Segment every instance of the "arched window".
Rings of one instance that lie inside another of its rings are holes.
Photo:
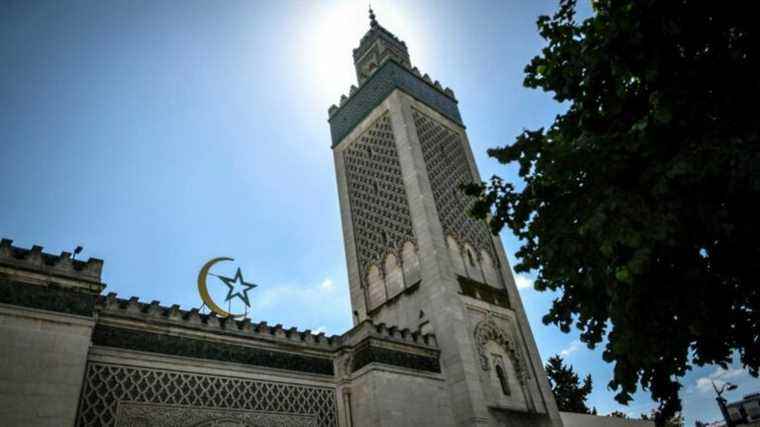
[[[503,393],[507,396],[511,395],[511,392],[506,375],[501,365],[497,363],[495,370],[501,386]]]

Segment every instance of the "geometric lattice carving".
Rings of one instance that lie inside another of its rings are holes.
[[[475,199],[465,195],[460,188],[460,184],[471,183],[476,180],[469,166],[462,139],[459,134],[425,114],[413,109],[413,116],[435,202],[445,235],[453,235],[461,242],[467,242],[479,249],[486,251],[493,260],[497,260],[488,228],[484,222],[467,217],[467,208]]]
[[[404,242],[409,241],[415,242],[408,202],[401,172],[401,167],[388,111],[354,141],[344,152],[344,159],[351,213],[353,223],[361,280],[366,285],[369,266],[373,264],[381,267],[387,250],[399,252]]]
[[[337,420],[335,391],[331,388],[280,383],[148,368],[141,368],[89,362],[81,397],[77,426],[116,426],[119,404],[134,403],[172,405],[189,408],[188,417],[192,413],[191,409],[224,409],[285,415],[291,414],[308,416],[315,421],[310,425],[323,426],[336,426]],[[270,417],[270,419],[282,419],[282,417]],[[249,414],[249,419],[256,418]]]
[[[493,341],[505,350],[513,365],[520,383],[524,385],[526,381],[530,377],[523,359],[522,354],[513,344],[508,334],[491,319],[487,319],[479,322],[476,326],[474,332],[474,336],[476,345],[480,359],[482,370],[486,371],[490,370],[489,358],[486,347],[489,341]]]

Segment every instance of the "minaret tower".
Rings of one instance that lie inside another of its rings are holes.
[[[412,66],[406,44],[381,26],[370,8],[370,28],[353,53],[359,87],[352,86],[348,96],[341,97],[340,104],[328,110],[337,177],[354,323],[366,320],[435,334],[441,350],[442,367],[455,425],[525,425],[558,426],[562,424],[500,239],[492,235],[485,223],[470,218],[465,211],[470,201],[461,191],[459,185],[480,180],[454,93]]]

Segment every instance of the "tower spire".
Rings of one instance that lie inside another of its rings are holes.
[[[375,18],[375,15],[371,6],[371,4],[370,2],[369,8],[369,12],[370,24],[373,28],[378,26],[378,24]]]

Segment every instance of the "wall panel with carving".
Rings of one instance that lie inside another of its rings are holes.
[[[461,184],[474,182],[476,178],[470,168],[466,154],[464,142],[459,133],[426,114],[413,108],[412,112],[422,150],[427,172],[443,230],[447,236],[454,236],[460,245],[463,259],[467,260],[466,244],[476,247],[478,251],[471,250],[469,256],[474,257],[473,265],[479,264],[480,251],[486,251],[493,261],[497,259],[488,228],[484,222],[472,219],[466,213],[471,201],[460,189]]]
[[[225,422],[229,425],[316,426],[337,426],[336,394],[333,388],[255,380],[149,368],[140,368],[111,364],[90,362],[88,366],[79,406],[77,426],[162,426],[213,425]]]
[[[415,241],[407,196],[402,176],[400,163],[390,119],[390,115],[387,111],[377,120],[344,151],[344,158],[350,206],[356,244],[359,268],[362,284],[366,286],[368,281],[369,266],[375,265],[383,269],[387,251],[397,252],[399,257],[404,243]]]

